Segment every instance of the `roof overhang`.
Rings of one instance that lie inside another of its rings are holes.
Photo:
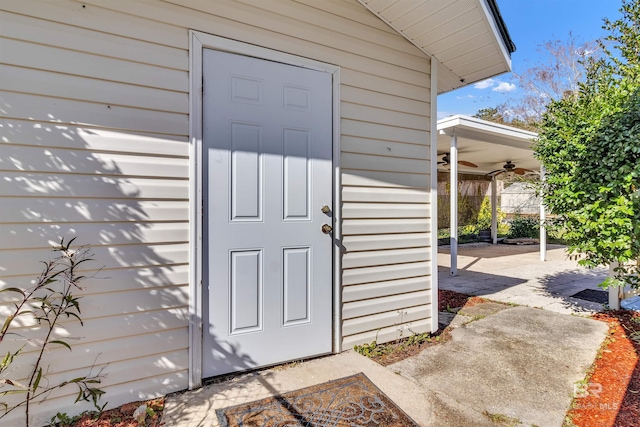
[[[425,53],[438,61],[438,93],[447,92],[512,70],[510,54],[515,51],[515,46],[509,36],[507,28],[501,16],[495,0],[357,0],[365,7]]]
[[[438,162],[450,149],[452,136],[456,135],[458,151],[458,159],[476,164],[479,168],[472,168],[459,164],[459,173],[481,174],[483,175],[502,168],[507,161],[512,161],[517,167],[538,171],[541,163],[534,156],[532,144],[537,135],[536,133],[467,116],[457,115],[442,119],[437,122],[438,137]],[[438,165],[438,170],[447,171],[444,166]]]

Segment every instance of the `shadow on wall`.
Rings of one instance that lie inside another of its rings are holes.
[[[45,355],[52,380],[73,378],[75,373],[83,375],[96,359],[98,368],[105,365],[103,385],[110,406],[184,388],[188,386],[188,177],[187,141],[185,137],[157,137],[129,132],[116,132],[54,123],[65,122],[49,114],[50,123],[4,119],[0,122],[2,155],[0,159],[2,203],[0,207],[0,217],[3,223],[0,232],[0,287],[29,287],[40,271],[40,261],[52,258],[51,246],[76,236],[75,245],[90,245],[94,260],[91,269],[103,268],[98,277],[87,279],[80,299],[84,328],[74,319],[62,321],[59,335],[78,338],[71,341],[73,352],[58,347]],[[59,401],[53,398],[75,393],[70,387],[64,393],[51,395],[43,406],[50,412],[68,408],[69,412],[92,408],[79,405],[71,407],[74,398],[70,395]],[[21,318],[19,332],[27,338],[39,335],[38,327],[26,316]],[[0,311],[3,315],[10,310],[11,295],[0,293]],[[2,102],[0,112],[6,117],[12,117],[12,107]],[[24,361],[34,354],[35,346],[31,343],[24,349]],[[10,347],[18,348],[19,342],[2,342],[2,354]],[[54,372],[67,371],[63,377]]]

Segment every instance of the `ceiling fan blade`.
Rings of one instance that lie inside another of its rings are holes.
[[[495,176],[505,172],[507,170],[503,169],[499,169],[501,170],[495,170],[491,172],[487,173],[487,176]]]
[[[529,172],[533,172],[533,171],[528,169],[522,168],[516,168],[513,170],[515,174],[520,175],[524,175]]]
[[[437,164],[447,164],[449,163],[444,161],[441,161],[437,162]]]
[[[476,168],[479,167],[475,164],[467,161],[461,160],[460,161],[459,159],[458,164],[463,165],[469,167]]]

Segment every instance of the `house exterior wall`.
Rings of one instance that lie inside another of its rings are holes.
[[[2,178],[0,192],[0,287],[23,286],[39,274],[39,261],[51,258],[50,245],[77,235],[77,243],[91,245],[96,267],[103,267],[97,278],[88,279],[81,303],[85,327],[66,319],[61,326],[72,337],[73,352],[59,348],[47,354],[51,379],[83,376],[94,363],[107,374],[102,385],[110,406],[183,389],[188,386],[189,160],[188,110],[189,90],[189,29],[196,30],[341,66],[341,137],[343,261],[342,322],[343,348],[377,339],[380,343],[398,338],[402,327],[418,332],[430,330],[430,303],[429,110],[429,58],[353,0],[244,1],[172,0],[166,2],[118,0],[58,1],[10,0],[0,3],[0,171]],[[62,409],[77,413],[90,406],[71,406],[73,388],[52,394],[37,410],[43,419]],[[11,297],[0,293],[0,313],[9,313]],[[35,357],[34,347],[26,347],[23,362]],[[33,324],[24,318],[21,331],[31,334]]]
[[[501,193],[500,204],[501,211],[506,214],[511,218],[521,215],[536,216],[540,215],[540,199],[537,195],[534,187],[525,183],[514,183]]]

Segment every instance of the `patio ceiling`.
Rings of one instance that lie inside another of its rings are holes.
[[[438,60],[438,93],[447,92],[512,70],[510,54],[515,51],[515,46],[511,40],[506,26],[501,16],[495,0],[357,0],[364,6],[422,51]]]
[[[534,156],[532,148],[533,139],[537,137],[536,133],[463,115],[457,115],[442,119],[437,122],[438,138],[438,162],[450,149],[452,136],[456,134],[458,150],[458,160],[472,162],[479,168],[473,168],[459,164],[457,172],[483,175],[502,168],[507,161],[512,161],[517,167],[536,171],[540,171],[540,163]],[[438,164],[438,170],[448,172],[448,168]]]

